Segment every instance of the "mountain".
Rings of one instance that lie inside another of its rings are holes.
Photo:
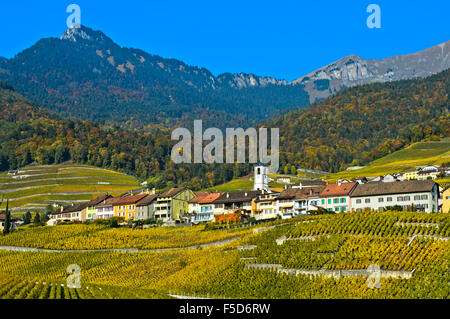
[[[284,81],[247,74],[224,74],[216,77],[206,69],[188,65],[176,59],[167,59],[136,49],[121,47],[101,32],[80,25],[80,27],[67,29],[60,38],[43,39],[10,60],[0,59],[0,78],[12,84],[16,90],[28,98],[62,115],[95,121],[124,123],[134,125],[145,125],[149,123],[160,123],[167,126],[192,124],[193,119],[203,119],[206,124],[221,127],[249,126],[257,123],[286,108],[301,107],[308,104],[309,98],[301,85],[291,87]]]
[[[19,93],[43,106],[64,116],[104,123],[116,123],[130,127],[144,127],[150,124],[160,124],[167,127],[190,126],[195,119],[203,119],[205,126],[228,127],[244,127],[255,126],[271,117],[279,115],[287,111],[303,107],[317,100],[324,99],[344,88],[367,83],[392,81],[433,74],[449,67],[448,55],[449,41],[419,53],[378,60],[364,60],[356,56],[350,56],[290,83],[284,80],[241,73],[237,74],[225,73],[216,77],[207,69],[188,65],[176,59],[168,59],[136,49],[121,47],[103,33],[78,25],[65,31],[60,38],[41,39],[34,45],[10,59],[0,58],[0,79],[11,83]]]
[[[450,85],[450,69],[429,77],[383,83],[375,83],[344,89],[329,98],[299,110],[291,112],[268,122],[267,127],[280,127],[280,167],[290,165],[333,172],[345,170],[349,166],[359,166],[381,157],[410,144],[425,139],[434,139],[450,136],[450,107],[449,103]]]
[[[366,60],[354,55],[346,57],[336,62],[319,69],[291,83],[294,84],[303,84],[310,97],[311,103],[329,96],[344,88],[364,84],[379,82],[386,82],[410,79],[417,77],[426,77],[440,72],[450,68],[450,60],[449,56],[450,46],[450,40],[417,53],[400,56],[395,56],[379,60]]]

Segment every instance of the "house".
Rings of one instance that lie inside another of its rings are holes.
[[[403,171],[402,176],[404,181],[409,180],[416,180],[418,179],[418,175],[419,171],[418,169],[410,169]]]
[[[357,186],[355,190],[351,194],[351,205],[352,211],[373,210],[382,210],[386,207],[393,206],[400,206],[404,209],[413,209],[416,211],[437,212],[438,208],[438,199],[439,195],[438,184],[430,180],[421,181],[415,180],[399,181],[391,183],[371,183]]]
[[[198,202],[204,198],[209,195],[209,192],[194,192],[195,196],[189,201],[189,208],[188,213],[193,217],[200,212],[200,205]]]
[[[444,189],[442,197],[443,197],[442,210],[441,208],[442,213],[450,213],[450,187],[446,187],[448,188]]]
[[[149,194],[149,195],[145,197],[137,203],[136,208],[136,220],[143,220],[152,219],[154,216],[155,204],[157,199],[159,195],[157,194]]]
[[[155,218],[165,221],[177,221],[181,222],[182,217],[189,212],[189,202],[196,196],[192,190],[185,188],[173,188],[158,196],[155,205]]]
[[[262,192],[254,199],[251,216],[257,220],[270,220],[278,218],[277,208],[277,204],[276,199],[281,193],[269,192]]]
[[[242,220],[243,217],[248,218],[252,214],[253,206],[253,201],[259,194],[269,192],[264,190],[258,190],[254,191],[246,191],[223,193],[214,201],[214,218],[217,223],[227,223],[231,221],[235,222]]]
[[[94,220],[98,218],[97,210],[96,206],[109,198],[113,197],[112,196],[107,194],[106,195],[100,196],[88,202],[86,209],[86,220]]]
[[[322,185],[319,185],[315,187],[295,188],[283,190],[277,199],[277,211],[280,216],[284,219],[296,216],[305,215],[310,211],[315,210],[320,206],[320,195],[326,186],[326,184]]]
[[[199,212],[195,215],[194,222],[195,223],[197,223],[210,222],[214,220],[214,208],[215,206],[214,201],[220,197],[221,193],[212,193],[204,197],[198,202],[199,206]]]
[[[125,221],[132,220],[136,219],[137,204],[146,197],[150,195],[146,193],[135,195],[129,195],[119,199],[118,201],[113,204],[114,210],[114,217],[123,217]]]
[[[231,214],[237,211],[242,211],[245,213],[250,215],[252,211],[252,203],[255,198],[264,191],[258,190],[253,191],[244,191],[230,192],[222,193],[214,202],[214,215]]]
[[[13,231],[18,225],[19,220],[17,218],[11,216],[10,220],[11,222],[10,232],[11,231]],[[0,232],[3,233],[6,218],[6,214],[0,214]]]
[[[73,221],[84,222],[86,219],[86,214],[87,206],[90,202],[82,202],[84,203],[76,204],[72,203],[71,205],[65,207],[61,207],[61,209],[50,214],[49,215],[50,219],[56,220],[56,223],[63,222],[75,222]]]
[[[289,177],[283,176],[281,177],[277,177],[276,183],[277,182],[279,184],[290,184],[291,182],[291,178]]]
[[[422,171],[437,171],[439,167],[434,165],[428,165],[424,167],[423,166]]]
[[[434,166],[427,166],[428,169],[427,170],[423,169],[417,173],[417,180],[429,180],[427,179],[435,180],[439,176],[440,172],[437,168],[434,168]]]
[[[337,182],[339,183],[331,183],[327,184],[323,190],[319,195],[320,201],[320,207],[326,209],[330,211],[339,212],[346,212],[351,211],[351,205],[350,196],[353,191],[359,183],[355,182],[351,182],[345,183]]]
[[[101,219],[105,220],[114,217],[114,204],[118,202],[121,198],[119,197],[110,197],[99,203],[96,206],[97,219]]]

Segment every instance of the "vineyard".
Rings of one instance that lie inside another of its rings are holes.
[[[45,211],[47,206],[57,203],[66,205],[75,202],[88,201],[100,195],[107,193],[115,196],[140,187],[139,181],[134,177],[113,171],[85,165],[71,164],[60,164],[62,165],[42,166],[29,166],[21,169],[13,175],[4,174],[0,174],[0,195],[5,199],[9,199],[9,206],[15,214],[20,214],[27,211]],[[4,200],[0,206],[4,209],[6,203]]]
[[[181,248],[215,242],[235,238],[250,232],[248,228],[241,228],[219,231],[212,230],[208,231],[204,229],[204,226],[200,226],[177,228],[153,228],[149,229],[111,228],[104,226],[78,224],[80,225],[64,225],[53,227],[34,228],[22,231],[18,231],[8,236],[0,236],[0,246],[9,246],[65,250],[124,249],[140,249],[144,250],[174,248]]]
[[[392,212],[375,213],[363,212],[332,215],[310,216],[272,223],[269,228],[257,232],[250,228],[239,228],[231,230],[205,230],[203,226],[188,228],[159,228],[143,230],[121,229],[110,229],[92,225],[70,225],[30,229],[0,238],[0,246],[35,247],[54,249],[94,249],[112,247],[145,249],[163,247],[180,248],[175,250],[123,252],[101,251],[31,252],[0,250],[0,298],[168,298],[169,294],[220,298],[449,298],[450,216],[443,214]],[[367,287],[369,265],[377,265],[382,272],[397,271],[410,274],[410,276],[395,278],[381,276],[379,289]],[[70,289],[65,286],[67,265],[80,265],[82,285],[81,289]],[[194,244],[215,242],[227,238],[240,238],[235,241],[219,246],[191,248]],[[284,269],[298,271],[296,275],[288,271],[281,273],[275,270],[247,266],[252,265],[278,265]],[[334,277],[321,275],[327,271],[352,271],[357,275]],[[249,249],[236,249],[242,245]]]

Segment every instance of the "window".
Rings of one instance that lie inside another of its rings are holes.
[[[420,195],[415,195],[414,198],[414,200],[420,200]]]
[[[384,198],[378,198],[378,202],[380,203],[384,202]]]
[[[325,200],[323,198],[321,201],[322,206],[323,205],[325,204]]]
[[[357,199],[356,202],[357,204],[361,204],[362,200],[361,199]]]
[[[387,202],[392,202],[392,197],[387,197]]]
[[[331,199],[328,199],[328,204],[331,204]]]
[[[333,201],[333,203],[336,203],[334,204],[339,203],[339,199],[337,198],[336,197]]]
[[[421,198],[423,200],[428,200],[428,195],[422,195]]]
[[[370,199],[366,198],[368,199],[365,199],[365,203],[370,203]]]
[[[397,197],[397,201],[400,201],[398,202],[403,201],[403,197],[399,196],[401,197]]]
[[[410,196],[405,196],[404,199],[404,201],[409,201],[410,200]]]
[[[346,198],[341,198],[340,202],[342,203],[346,203]]]

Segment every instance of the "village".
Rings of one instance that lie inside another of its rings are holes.
[[[369,181],[365,176],[350,180],[340,180],[332,184],[322,180],[303,180],[298,183],[291,183],[289,176],[278,177],[277,182],[286,184],[282,190],[269,187],[269,168],[262,164],[257,164],[254,169],[253,180],[253,190],[225,192],[194,192],[187,188],[173,188],[158,195],[154,189],[141,188],[116,197],[106,194],[89,201],[60,207],[48,216],[47,225],[53,226],[69,222],[79,223],[98,220],[107,220],[115,217],[124,224],[135,222],[152,221],[166,226],[186,224],[215,223],[221,225],[268,221],[279,219],[286,219],[311,214],[337,213],[367,211],[399,210],[408,211],[419,211],[431,213],[450,213],[450,188],[442,189],[434,180],[438,175],[450,173],[448,169],[429,166],[420,169],[408,170],[402,173],[377,177]],[[0,215],[0,227],[3,227],[5,216]],[[19,225],[21,220],[15,219],[15,224]]]

